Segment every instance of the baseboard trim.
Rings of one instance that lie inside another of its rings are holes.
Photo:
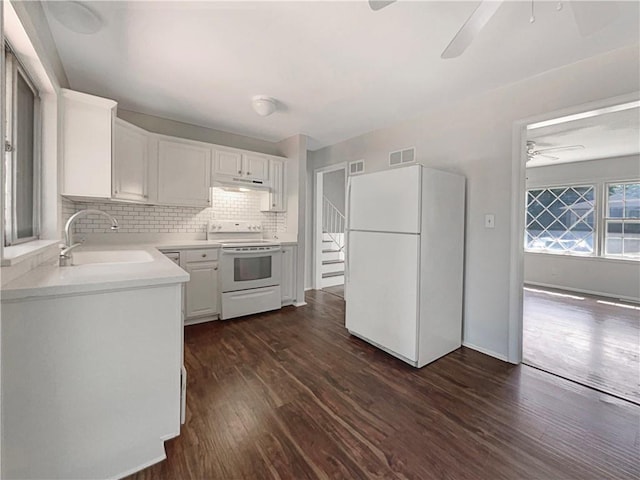
[[[533,286],[550,288],[572,292],[604,297],[613,299],[620,300],[630,301],[636,303],[640,303],[640,297],[630,297],[613,294],[587,290],[583,289],[579,289],[558,285],[549,284],[538,282],[533,282],[525,281],[524,286],[530,285]]]
[[[483,348],[468,342],[462,342],[463,346],[479,352],[484,354],[498,359],[505,362],[510,363],[507,356],[493,351],[488,349]]]
[[[305,302],[297,302],[293,304],[296,307],[304,306],[308,304]]]

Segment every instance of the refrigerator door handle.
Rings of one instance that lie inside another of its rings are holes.
[[[345,236],[344,253],[346,257],[345,280],[345,284],[348,283],[350,274],[349,236],[350,228],[350,212],[351,190],[352,184],[349,176],[347,186],[346,211],[346,219]]]

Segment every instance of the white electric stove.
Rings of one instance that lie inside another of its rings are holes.
[[[214,221],[209,223],[207,234],[207,240],[218,240],[222,243],[220,266],[221,302],[221,319],[227,319],[281,308],[281,292],[280,288],[281,270],[281,247],[279,242],[262,239],[262,226],[256,223],[236,221]]]

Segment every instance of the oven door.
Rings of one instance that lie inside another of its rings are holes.
[[[223,248],[221,262],[221,280],[222,292],[228,292],[280,285],[281,271],[281,252],[280,248],[274,249],[253,251],[233,248],[227,249]]]

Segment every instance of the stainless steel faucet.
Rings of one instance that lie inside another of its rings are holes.
[[[71,266],[73,259],[72,250],[82,244],[82,242],[73,243],[73,235],[72,228],[77,219],[88,214],[99,214],[108,218],[112,223],[111,230],[117,230],[119,227],[117,219],[106,212],[94,209],[85,209],[77,212],[70,217],[66,223],[65,228],[65,242],[59,255],[59,266]]]

